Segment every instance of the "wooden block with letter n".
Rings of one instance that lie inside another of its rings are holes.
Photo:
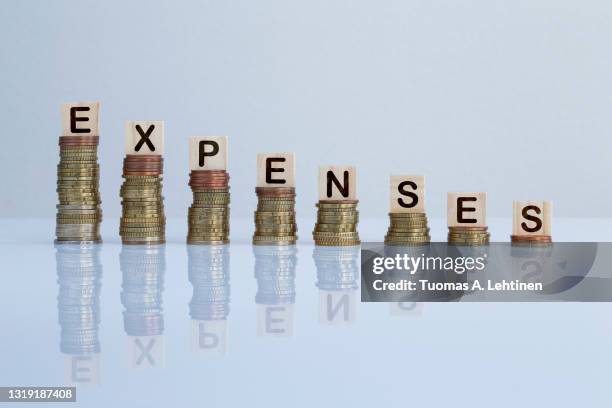
[[[62,136],[99,136],[99,120],[100,102],[80,102],[78,103],[71,103],[63,104],[61,109],[62,127]]]
[[[424,176],[415,175],[392,175],[390,178],[390,213],[425,213],[425,195]]]
[[[351,201],[357,200],[356,181],[356,168],[353,166],[321,166],[319,169],[319,200],[323,201],[332,200],[336,200],[340,201],[344,200]]]
[[[125,131],[125,149],[127,155],[163,155],[164,143],[164,121],[127,121]]]
[[[513,225],[512,242],[517,243],[526,242],[531,243],[535,242],[544,243],[549,243],[552,241],[551,234],[552,204],[548,201],[513,201]]]

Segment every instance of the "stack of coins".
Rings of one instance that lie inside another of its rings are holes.
[[[255,212],[255,232],[253,238],[253,245],[292,245],[296,243],[297,239],[297,230],[295,208],[295,187],[257,187],[256,192],[258,199],[258,206]]]
[[[226,320],[229,313],[230,292],[229,277],[229,264],[230,260],[228,247],[224,245],[212,245],[210,246],[188,246],[188,272],[189,280],[193,287],[193,295],[189,304],[190,315],[193,320],[205,321],[216,320]]]
[[[257,281],[257,292],[255,300],[256,304],[265,305],[282,305],[295,303],[295,274],[297,262],[297,250],[295,246],[284,245],[286,246],[254,246],[253,248],[255,259],[255,277]]]
[[[96,245],[87,246],[79,245],[57,245],[56,262],[59,286],[58,305],[59,322],[61,329],[60,349],[62,353],[73,355],[91,354],[100,352],[99,332],[98,328],[100,323],[100,301],[102,266],[100,260],[100,247]]]
[[[59,200],[56,223],[56,243],[79,243],[83,242],[90,243],[101,241],[99,229],[102,218],[101,203],[99,192],[99,166],[97,162],[97,149],[99,136],[63,136],[59,138],[60,152],[60,162],[58,166],[58,173],[57,190]]]
[[[189,184],[193,192],[193,202],[188,212],[188,230],[187,243],[192,244],[222,244],[229,243],[229,204],[230,200],[229,185],[229,174],[224,170],[191,170]]]
[[[448,243],[452,245],[467,246],[473,246],[488,245],[490,235],[488,232],[488,227],[474,227],[457,226],[453,227],[449,227],[448,238]]]
[[[322,290],[333,291],[356,290],[359,286],[358,282],[360,266],[359,262],[360,246],[344,247],[319,247],[314,248],[313,257],[317,271],[317,287]]]
[[[162,187],[163,159],[160,155],[127,155],[124,160],[123,169],[123,175],[124,181],[120,193],[122,200],[122,214],[120,226],[120,234],[124,244],[163,244],[165,240],[165,220]]]
[[[316,245],[323,246],[352,246],[360,244],[359,234],[357,230],[358,220],[358,213],[357,208],[358,200],[320,200],[317,204],[318,209],[317,220],[313,233],[313,237]]]
[[[164,329],[163,306],[163,299],[165,264],[165,255],[163,246],[156,247],[124,246],[120,254],[120,267],[123,279],[122,284],[121,301],[125,309],[123,314],[124,320],[124,328],[127,335],[132,336],[151,336],[163,334]]]
[[[425,213],[389,213],[390,219],[390,224],[384,241],[386,245],[399,245],[404,246],[417,245],[421,245],[425,243],[429,243],[431,239],[430,237],[427,217]]]
[[[547,246],[552,244],[552,237],[549,235],[536,235],[532,236],[522,235],[512,235],[511,238],[512,245],[525,246]]]

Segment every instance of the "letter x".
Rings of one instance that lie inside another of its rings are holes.
[[[151,366],[155,366],[155,361],[150,353],[152,349],[155,344],[155,339],[151,338],[148,343],[146,347],[141,342],[140,338],[136,338],[135,343],[138,348],[141,352],[139,357],[136,362],[137,365],[141,365],[145,357]]]
[[[138,143],[137,143],[135,147],[135,151],[140,151],[140,150],[145,142],[151,151],[155,151],[155,147],[149,138],[153,131],[155,127],[155,125],[150,125],[146,132],[144,132],[140,125],[136,125],[136,129],[140,136],[140,139]]]

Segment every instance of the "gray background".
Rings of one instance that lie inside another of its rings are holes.
[[[444,216],[446,191],[480,190],[489,192],[489,214],[510,218],[512,199],[553,199],[556,217],[609,217],[612,213],[609,184],[611,143],[612,61],[610,51],[612,2],[606,1],[429,1],[154,1],[3,1],[0,6],[0,121],[2,128],[0,216],[54,216],[56,171],[61,103],[80,100],[102,101],[100,161],[102,168],[103,207],[107,215],[118,216],[124,121],[136,119],[166,120],[166,192],[168,216],[184,216],[189,205],[187,140],[190,135],[219,134],[229,135],[233,214],[250,216],[254,206],[255,162],[257,151],[293,151],[297,153],[298,210],[302,216],[314,215],[318,164],[353,164],[358,166],[362,215],[367,217],[384,216],[387,210],[388,178],[391,173],[425,173],[430,215]]]

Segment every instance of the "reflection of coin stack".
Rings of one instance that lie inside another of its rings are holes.
[[[488,245],[490,235],[486,226],[480,227],[475,227],[456,226],[452,227],[449,227],[448,238],[448,243],[452,245],[467,246],[473,246]]]
[[[127,154],[124,160],[123,171],[124,182],[121,188],[122,205],[123,209],[121,220],[120,233],[124,244],[161,244],[165,242],[165,220],[162,188],[163,158],[159,155],[135,155]]]
[[[154,336],[163,334],[164,325],[162,301],[165,267],[165,254],[163,246],[123,246],[120,255],[120,268],[123,276],[121,297],[122,303],[125,308],[123,315],[125,332],[130,336]]]
[[[191,170],[189,184],[193,192],[193,205],[189,208],[188,219],[188,232],[187,243],[192,244],[221,244],[229,242],[229,208],[230,196],[228,183],[230,175],[224,170]]]
[[[359,287],[358,283],[360,266],[359,263],[360,246],[342,247],[324,247],[316,246],[313,255],[317,271],[317,287],[322,290],[332,291],[355,290]]]
[[[426,213],[398,213],[390,212],[390,225],[385,240],[385,245],[419,245],[430,242],[430,237]]]
[[[58,304],[59,323],[61,327],[61,339],[60,348],[62,353],[73,355],[86,355],[100,352],[100,345],[98,335],[98,327],[100,323],[100,312],[99,301],[101,286],[102,267],[99,257],[100,247],[95,245],[88,246],[66,245],[57,245],[56,261],[59,287]]]
[[[292,245],[296,243],[297,237],[297,228],[295,216],[295,187],[257,187],[256,192],[258,199],[258,205],[255,214],[255,232],[253,238],[253,245]]]
[[[99,227],[102,219],[101,201],[98,189],[99,185],[99,166],[97,162],[97,156],[98,136],[62,136],[59,141],[60,149],[60,162],[58,166],[58,174],[57,189],[59,201],[57,208],[56,242],[101,242]]]
[[[358,220],[358,213],[357,208],[358,200],[321,200],[316,204],[318,208],[317,217],[317,221],[313,233],[313,237],[316,245],[323,246],[352,246],[360,244],[359,234],[357,230]]]
[[[193,287],[193,295],[189,305],[190,315],[193,320],[225,320],[229,314],[230,289],[229,282],[229,265],[230,261],[228,247],[224,245],[217,246],[188,246],[189,272],[189,280]]]
[[[256,303],[264,305],[274,305],[295,304],[295,272],[297,261],[297,249],[293,246],[253,246],[255,258],[255,277],[257,281],[257,286]]]

